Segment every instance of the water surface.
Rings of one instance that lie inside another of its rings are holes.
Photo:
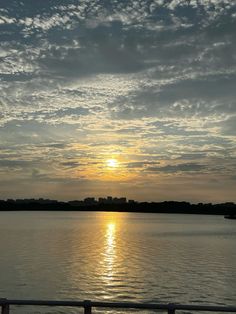
[[[86,299],[106,301],[123,301],[168,303],[169,302],[228,305],[236,305],[236,221],[227,220],[220,216],[174,215],[154,214],[85,212],[0,212],[0,246],[1,250],[0,263],[0,297],[15,299],[39,299],[82,300]],[[14,308],[13,313],[79,313],[79,310],[50,309]]]

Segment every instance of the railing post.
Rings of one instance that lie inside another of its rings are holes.
[[[85,300],[84,303],[84,314],[91,314],[92,313],[92,309],[91,302],[90,300]]]
[[[174,304],[170,304],[172,303],[168,304],[168,314],[175,314],[175,308]]]
[[[5,298],[0,298],[0,302],[1,314],[9,314],[9,304],[7,303],[7,299]]]
[[[4,304],[3,306],[2,304],[1,314],[9,314],[10,312],[9,304]]]

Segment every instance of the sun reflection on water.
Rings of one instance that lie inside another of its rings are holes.
[[[108,249],[114,249],[115,235],[116,224],[113,222],[109,223],[108,222],[107,227],[106,233],[107,245]]]
[[[114,296],[120,291],[120,287],[125,283],[121,280],[122,274],[120,273],[124,273],[122,262],[123,255],[122,252],[122,247],[120,239],[121,231],[123,235],[125,223],[125,218],[126,214],[122,213],[107,212],[105,213],[100,213],[96,214],[100,217],[101,227],[101,235],[103,241],[99,242],[100,252],[99,269],[96,270],[99,275],[103,289],[98,292],[103,295],[102,296],[104,300],[114,300]]]
[[[106,277],[110,279],[112,279],[112,278],[114,274],[114,266],[116,255],[116,223],[114,222],[109,222],[106,227],[105,242],[104,262],[104,265],[106,269]]]

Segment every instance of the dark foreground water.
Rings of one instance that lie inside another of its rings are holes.
[[[227,220],[220,216],[174,215],[154,214],[117,213],[47,212],[0,212],[0,297],[19,299],[37,299],[82,300],[87,299],[109,301],[159,302],[163,303],[172,302],[201,304],[236,305],[236,221]],[[14,307],[12,313],[81,313],[82,310],[53,308],[48,309]],[[100,310],[100,313],[114,313],[111,311]]]

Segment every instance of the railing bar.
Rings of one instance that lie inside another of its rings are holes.
[[[143,309],[164,309],[168,310],[169,306],[168,304],[153,304],[149,303],[145,304],[137,303],[127,303],[107,302],[106,303],[102,302],[97,302],[96,301],[92,302],[92,304],[93,307],[114,308],[124,308]]]
[[[173,304],[159,304],[151,303],[147,304],[143,303],[132,303],[124,302],[120,303],[116,302],[103,302],[93,301],[95,302],[89,301],[60,301],[54,300],[56,301],[48,300],[16,300],[0,299],[0,306],[4,307],[11,305],[27,305],[50,306],[65,306],[78,307],[82,307],[87,310],[86,314],[91,314],[91,307],[108,308],[119,308],[142,309],[156,309],[167,310],[169,314],[173,313],[177,310],[184,310],[216,312],[236,312],[236,306],[222,306],[200,305]],[[2,314],[6,314],[3,311]],[[90,312],[88,311],[90,307]]]
[[[7,301],[2,301],[0,298],[0,306],[5,304],[16,305],[29,305],[48,306],[61,306],[84,307],[84,301],[61,301],[37,300],[11,300],[7,299]]]
[[[228,312],[236,312],[236,307],[226,306],[219,306],[201,305],[187,305],[175,304],[175,309],[178,310],[188,310],[205,311],[211,311]]]

